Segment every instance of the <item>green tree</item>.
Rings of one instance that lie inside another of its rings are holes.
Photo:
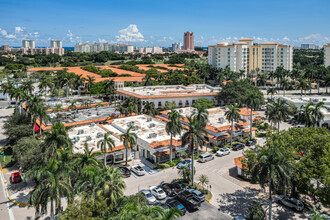
[[[290,114],[290,113],[287,102],[286,101],[279,98],[274,101],[267,104],[266,115],[267,118],[271,123],[278,124],[278,130],[280,130],[280,122],[285,120]]]
[[[265,210],[264,210],[262,206],[259,202],[253,201],[252,207],[251,205],[249,208],[249,218],[247,219],[252,220],[264,220],[266,216]]]
[[[202,146],[205,140],[204,136],[208,133],[206,131],[201,125],[197,119],[198,118],[189,116],[187,117],[188,121],[188,128],[187,132],[183,134],[182,139],[182,143],[183,145],[188,144],[191,150],[191,154],[192,160],[191,168],[193,172],[191,172],[191,184],[193,187],[194,183],[194,173],[195,173],[194,160],[195,148],[199,146]]]
[[[84,153],[77,153],[73,155],[73,160],[72,164],[76,171],[80,174],[84,167],[88,166],[92,166],[101,167],[102,165],[101,161],[99,159],[95,158],[101,154],[100,152],[93,152],[94,149],[89,149],[89,147],[87,143],[84,143]]]
[[[215,104],[213,100],[209,100],[205,98],[201,98],[199,99],[198,99],[194,102],[192,106],[195,108],[199,108],[199,107],[207,109],[208,108],[212,108],[216,105]]]
[[[205,174],[201,174],[198,178],[198,182],[201,186],[205,188],[205,185],[206,187],[209,183],[209,179]]]
[[[169,113],[168,111],[168,117],[169,121],[166,124],[166,128],[165,126],[166,133],[170,135],[170,162],[172,165],[173,143],[172,145],[173,137],[175,137],[177,135],[181,135],[183,129],[181,124],[180,119],[184,119],[183,118],[177,111],[172,109]]]
[[[264,104],[263,99],[263,95],[261,99],[260,94],[260,93],[253,92],[249,91],[248,95],[247,93],[246,102],[247,106],[251,107],[250,108],[250,139],[252,139],[252,135],[253,121],[253,110],[255,109],[259,109],[262,104]]]
[[[231,122],[231,133],[230,144],[232,145],[233,130],[234,122],[234,121],[238,121],[240,117],[239,112],[240,111],[238,107],[238,105],[231,105],[227,106],[228,110],[225,112],[225,116],[227,120]]]
[[[291,165],[285,156],[275,147],[271,147],[269,148],[265,148],[261,150],[258,154],[257,164],[255,166],[252,172],[253,177],[258,175],[259,183],[263,189],[268,184],[269,204],[269,220],[273,219],[272,218],[272,193],[277,190],[282,189],[286,190],[290,185]]]
[[[125,155],[126,153],[126,163],[125,163],[127,167],[128,161],[128,150],[129,146],[131,149],[136,143],[137,139],[137,135],[134,133],[130,132],[133,128],[134,127],[129,127],[131,128],[128,128],[126,132],[120,135],[120,139],[123,143],[124,146],[126,150]]]
[[[106,166],[106,159],[107,151],[109,148],[110,152],[111,152],[114,147],[115,149],[115,143],[113,139],[111,137],[112,133],[111,132],[107,132],[106,134],[105,132],[103,139],[98,141],[97,143],[97,147],[104,153],[104,166]]]

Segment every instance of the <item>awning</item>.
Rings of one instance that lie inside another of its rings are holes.
[[[34,128],[36,133],[40,132],[40,128],[38,124],[36,122]]]

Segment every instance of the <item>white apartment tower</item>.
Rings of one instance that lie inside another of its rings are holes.
[[[90,49],[90,45],[88,44],[76,44],[74,48],[74,52],[88,53],[91,52]]]
[[[282,66],[288,70],[292,70],[293,54],[293,47],[285,45],[275,42],[267,42],[258,44],[254,43],[252,39],[247,38],[243,38],[236,43],[228,43],[226,42],[217,44],[217,45],[208,47],[209,52],[208,59],[208,63],[214,67],[219,68],[226,68],[227,66],[233,71],[238,73],[241,69],[246,73],[250,72],[258,68],[259,69],[265,72],[274,71],[278,66]]]
[[[22,47],[25,48],[35,48],[35,40],[22,40]]]
[[[328,44],[324,46],[324,63],[325,67],[329,67],[330,65],[330,43],[328,43]]]
[[[60,40],[50,40],[50,47],[53,48],[62,48],[62,41]]]

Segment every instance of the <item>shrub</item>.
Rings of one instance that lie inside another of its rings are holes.
[[[220,148],[216,146],[213,147],[215,153],[216,152],[220,149]]]
[[[163,169],[170,168],[170,165],[166,163],[162,163],[164,164],[157,164],[157,168],[159,169]]]

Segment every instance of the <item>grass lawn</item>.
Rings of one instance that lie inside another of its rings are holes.
[[[5,156],[4,157],[1,153],[0,157],[0,161],[3,168],[5,168],[10,167],[16,163],[16,161],[14,161],[14,159],[12,155],[12,149],[10,147],[6,146],[0,149],[1,152],[4,152]]]

